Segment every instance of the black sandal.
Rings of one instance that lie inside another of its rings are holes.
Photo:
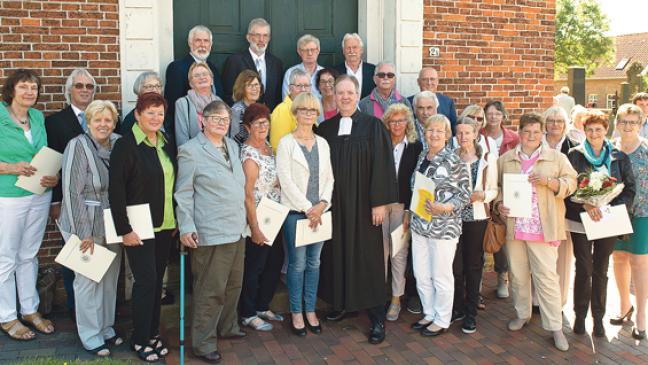
[[[152,363],[153,363],[157,362],[161,360],[160,355],[158,355],[154,348],[149,345],[145,346],[134,344],[130,346],[136,353],[139,359],[145,362]],[[150,359],[151,356],[155,356],[155,359]],[[136,346],[140,346],[140,348],[136,350]],[[151,349],[149,350],[147,352],[147,349]]]
[[[168,348],[165,346],[161,339],[159,335],[158,335],[154,337],[149,341],[150,346],[154,349],[155,353],[160,357],[165,357],[169,352]]]
[[[124,343],[124,341],[122,337],[121,337],[117,334],[114,335],[114,336],[105,340],[105,342],[109,343],[112,346],[118,346]]]
[[[108,357],[111,355],[110,351],[106,345],[105,343],[100,346],[96,348],[89,350],[85,350],[90,353],[91,353],[96,356],[104,358],[104,357]],[[108,351],[108,353],[102,354],[100,354],[101,351],[105,351],[104,350]]]

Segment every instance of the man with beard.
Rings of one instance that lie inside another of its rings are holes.
[[[198,25],[189,30],[188,41],[190,52],[184,58],[171,62],[166,69],[166,84],[164,92],[164,96],[168,104],[167,114],[171,117],[167,119],[171,121],[175,120],[175,104],[176,100],[186,95],[190,88],[188,77],[189,68],[195,62],[206,62],[213,73],[213,93],[222,98],[224,97],[223,88],[221,84],[220,75],[215,65],[208,61],[212,45],[212,32],[206,26]],[[165,125],[165,130],[170,137],[174,136],[174,126],[172,122],[170,125]]]
[[[325,244],[321,255],[320,296],[332,306],[334,311],[327,315],[327,320],[336,321],[343,319],[347,312],[367,309],[371,323],[369,342],[373,344],[381,343],[385,337],[385,303],[386,299],[383,244],[381,226],[384,218],[386,205],[397,201],[397,183],[390,136],[380,120],[357,110],[359,95],[359,84],[353,76],[342,75],[336,80],[335,97],[339,114],[319,125],[318,132],[330,145],[332,169],[336,178],[332,200],[333,228],[332,240]]]
[[[229,105],[233,104],[232,96],[233,90],[233,86],[240,72],[247,69],[252,70],[258,73],[261,79],[263,86],[263,92],[259,101],[267,106],[272,111],[281,101],[281,86],[283,74],[283,66],[281,60],[268,52],[267,49],[271,36],[271,28],[269,23],[263,18],[256,18],[250,21],[246,38],[249,43],[249,49],[242,52],[230,55],[225,62],[223,70],[223,81],[225,100]]]

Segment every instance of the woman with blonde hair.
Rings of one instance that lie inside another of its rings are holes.
[[[397,103],[389,106],[382,119],[391,137],[396,174],[399,190],[399,201],[386,207],[385,217],[382,224],[385,265],[385,276],[388,277],[388,263],[391,262],[392,292],[391,302],[385,318],[390,321],[397,320],[401,309],[400,298],[405,293],[405,276],[408,257],[409,247],[403,247],[399,252],[393,253],[393,243],[391,239],[391,233],[403,223],[406,230],[408,221],[405,216],[411,200],[410,180],[416,166],[417,161],[422,149],[422,143],[418,141],[413,115],[410,108],[403,104]]]

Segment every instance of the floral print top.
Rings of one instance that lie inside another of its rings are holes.
[[[243,144],[241,151],[241,163],[243,163],[249,159],[256,163],[259,168],[259,174],[254,189],[254,194],[255,204],[258,205],[263,196],[264,196],[276,202],[280,202],[281,192],[276,169],[275,157],[269,143],[265,142],[271,154],[267,156],[262,154],[255,148],[247,144]]]
[[[631,163],[633,173],[636,183],[636,191],[633,203],[633,217],[648,217],[648,139],[641,138],[641,143],[637,149],[628,155]],[[620,147],[619,140],[616,141],[617,148]]]

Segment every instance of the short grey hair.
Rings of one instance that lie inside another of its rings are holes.
[[[396,72],[396,67],[394,63],[389,61],[382,61],[375,65],[374,76],[379,72],[378,69],[384,66],[391,66]]]
[[[318,38],[310,34],[305,34],[298,39],[297,43],[297,47],[299,50],[303,46],[308,43],[314,42],[319,50],[320,48],[320,42]]]
[[[67,104],[71,105],[71,97],[70,93],[74,83],[74,79],[78,76],[85,76],[90,79],[95,87],[93,90],[93,100],[96,93],[97,84],[94,78],[87,69],[83,68],[75,68],[68,77],[65,84],[64,94]]]
[[[140,73],[134,82],[133,87],[133,91],[135,95],[139,95],[142,87],[148,79],[153,78],[155,78],[160,84],[162,87],[162,81],[160,77],[157,72],[153,71],[146,71],[141,73]]]
[[[344,49],[345,44],[347,40],[354,39],[358,40],[361,48],[364,50],[364,44],[362,39],[358,33],[346,33],[343,38],[342,43],[342,49]]]
[[[357,94],[360,94],[360,90],[359,83],[355,76],[346,74],[342,74],[336,78],[335,81],[335,88],[339,84],[344,81],[350,81],[354,86],[355,90]]]
[[[297,69],[292,70],[289,76],[289,83],[293,85],[297,78],[301,77],[305,77],[309,79],[310,81],[310,76],[305,71],[295,68]]]
[[[434,102],[436,107],[440,106],[439,105],[438,99],[435,93],[430,91],[421,91],[414,96],[413,101],[413,107],[415,108],[418,103],[419,99],[432,99]]]
[[[193,38],[197,32],[204,32],[208,34],[210,42],[212,42],[212,34],[211,30],[207,27],[203,25],[196,25],[189,31],[188,38],[188,44],[191,44]]]
[[[247,33],[251,34],[252,29],[255,27],[267,27],[271,33],[271,27],[269,23],[263,18],[254,18],[249,22]]]
[[[563,134],[564,137],[567,133],[569,128],[570,123],[570,119],[567,112],[563,108],[559,106],[552,106],[545,110],[542,116],[545,128],[547,128],[547,118],[551,117],[558,116],[563,119],[564,123]]]

